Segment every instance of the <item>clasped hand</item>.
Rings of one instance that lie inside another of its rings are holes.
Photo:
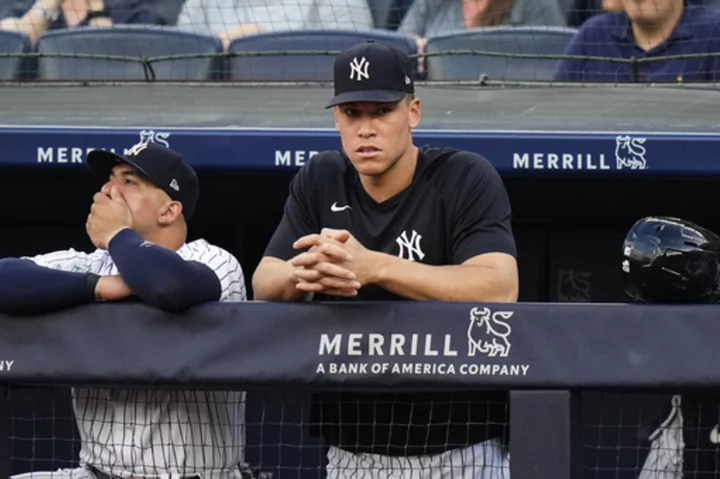
[[[346,230],[325,229],[319,234],[308,235],[298,239],[292,247],[299,250],[310,248],[289,261],[293,268],[292,274],[298,290],[309,293],[319,293],[336,296],[353,297],[358,294],[358,290],[367,284],[372,283],[377,265],[377,253],[367,249]]]

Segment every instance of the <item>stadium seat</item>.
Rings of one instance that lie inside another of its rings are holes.
[[[562,54],[566,46],[577,30],[564,27],[510,27],[505,26],[472,29],[466,32],[428,38],[426,53],[436,55],[425,57],[427,80],[445,80],[456,81],[477,80],[484,74],[491,80],[512,80],[519,81],[552,80],[557,59],[514,58],[484,54],[439,54],[440,52],[459,51],[494,52],[516,54]]]
[[[136,59],[188,54],[218,54],[222,52],[222,45],[219,39],[180,31],[172,27],[141,25],[122,25],[104,29],[89,27],[57,30],[46,33],[38,42],[37,49],[42,54],[89,54],[128,57]],[[184,58],[153,61],[147,71],[141,61],[105,58],[48,57],[40,57],[38,64],[38,78],[44,80],[112,80],[116,81],[171,80],[192,80],[197,81],[215,78],[222,65],[221,57]]]
[[[229,80],[241,81],[331,81],[333,77],[333,64],[336,53],[354,44],[367,40],[373,40],[386,43],[414,56],[417,52],[414,40],[400,33],[380,30],[364,31],[301,31],[279,32],[238,38],[230,44],[229,51],[241,55],[229,58]],[[289,55],[273,55],[257,56],[247,55],[248,52],[287,52]],[[308,51],[323,52],[316,54],[295,54]]]
[[[0,31],[0,54],[16,54],[27,53],[31,51],[31,44],[29,38],[23,34],[15,32],[4,31]],[[25,58],[19,57],[8,57],[0,58],[0,80],[12,80],[20,78],[27,63]]]

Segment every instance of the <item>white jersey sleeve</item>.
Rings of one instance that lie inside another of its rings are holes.
[[[61,271],[86,273],[91,272],[93,261],[90,254],[72,249],[68,249],[33,256],[25,256],[20,258],[33,261],[37,265]]]
[[[243,301],[247,300],[245,281],[242,268],[238,260],[226,250],[211,244],[202,239],[186,244],[177,253],[187,261],[196,261],[206,265],[215,272],[219,279],[222,291],[220,301],[226,302]]]

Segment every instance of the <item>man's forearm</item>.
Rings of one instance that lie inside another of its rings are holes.
[[[40,314],[95,301],[95,289],[99,276],[84,273],[61,271],[40,266],[29,260],[25,259],[8,258],[0,260],[0,312],[8,314]]]
[[[410,261],[382,253],[377,253],[376,277],[371,278],[371,282],[399,296],[415,300],[456,301],[508,302],[515,302],[517,298],[517,285],[513,277],[488,267],[468,265],[433,266]]]
[[[259,266],[253,277],[253,291],[255,300],[271,301],[302,301],[306,299],[308,294],[296,288],[296,282],[292,278],[292,270],[293,266],[288,262],[279,260],[265,260]]]
[[[179,312],[200,303],[210,301],[218,301],[221,296],[221,285],[216,273],[206,265],[195,261],[186,261],[175,252],[157,245],[146,243],[137,233],[130,229],[125,229],[115,235],[109,244],[108,250],[123,279],[136,295],[149,304],[167,311]]]

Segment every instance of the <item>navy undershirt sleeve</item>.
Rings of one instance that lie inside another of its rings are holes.
[[[28,259],[7,258],[0,260],[0,313],[15,315],[23,315],[42,314],[95,301],[95,286],[100,276],[92,274],[62,271],[40,266]]]
[[[175,252],[163,247],[147,242],[131,229],[125,229],[118,233],[109,243],[108,250],[123,279],[136,295],[149,304],[169,312],[180,312],[202,302],[217,301],[221,298],[221,285],[218,277],[213,270],[203,263],[185,260]]]

